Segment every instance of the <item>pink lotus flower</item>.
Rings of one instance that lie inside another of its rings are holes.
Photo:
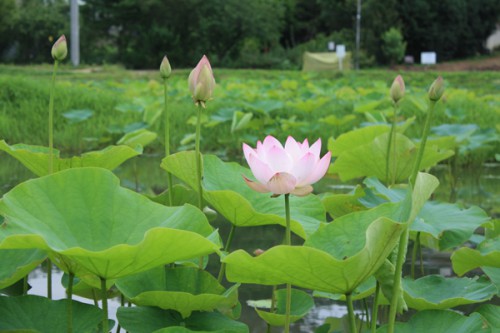
[[[271,136],[267,136],[262,143],[258,140],[256,150],[243,143],[243,150],[247,161],[254,175],[258,182],[254,182],[244,176],[245,181],[249,187],[256,191],[263,193],[271,192],[275,195],[286,194],[290,193],[299,196],[304,196],[312,192],[312,184],[321,179],[325,174],[329,166],[331,158],[331,153],[329,152],[320,159],[321,141],[319,138],[311,147],[306,138],[303,143],[298,142],[289,135],[284,147],[278,140]]]
[[[204,103],[211,98],[215,87],[215,80],[213,74],[212,69],[207,57],[204,55],[195,68],[191,72],[188,79],[189,88],[195,104],[201,103],[204,107]]]

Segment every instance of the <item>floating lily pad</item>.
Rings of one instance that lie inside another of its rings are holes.
[[[271,312],[258,309],[259,305],[263,303],[249,301],[247,305],[253,306],[261,319],[273,326],[284,326],[286,322],[286,289],[281,289],[276,291],[275,295],[276,299],[276,307],[275,312]],[[309,312],[314,306],[314,302],[311,296],[305,292],[296,289],[292,289],[291,297],[290,318],[290,322],[294,322],[302,318],[309,313]],[[271,300],[264,306],[269,309],[271,305]]]
[[[357,212],[342,216],[314,233],[306,241],[303,246],[275,246],[257,257],[253,257],[241,250],[236,251],[230,254],[222,260],[226,265],[226,273],[228,281],[247,283],[255,283],[269,285],[288,283],[301,287],[319,291],[347,294],[352,292],[378,269],[396,245],[406,225],[393,220],[403,216],[409,215],[409,221],[415,216],[436,187],[438,182],[435,177],[425,174],[419,174],[412,197],[413,203],[404,202],[400,204],[388,203],[369,210]]]
[[[54,157],[53,171],[55,172],[71,168],[84,167],[98,167],[113,170],[127,160],[142,153],[142,150],[135,150],[127,146],[122,145],[120,146],[110,146],[102,150],[85,153],[80,156],[68,158],[60,158],[60,152],[56,149],[53,150]],[[0,140],[0,150],[4,151],[16,159],[37,176],[43,176],[48,174],[49,154],[49,148],[41,146],[36,146],[21,144],[8,145],[4,140]]]
[[[227,290],[222,286],[218,282],[211,274],[203,270],[191,267],[183,267],[171,268],[159,267],[145,272],[120,279],[116,282],[116,286],[129,300],[135,304],[143,306],[156,306],[163,309],[169,310],[175,310],[182,314],[183,318],[189,317],[193,311],[213,311],[215,308],[222,312],[229,312],[238,304],[238,295],[237,291],[238,285],[233,286]]]
[[[491,332],[490,328],[483,326],[483,321],[481,315],[477,313],[473,313],[468,317],[459,314],[459,313],[447,310],[428,310],[419,312],[412,316],[408,322],[404,323],[397,322],[395,325],[395,332],[400,333],[427,333],[431,331],[434,333],[472,333],[487,333]],[[383,326],[377,330],[377,333],[387,333],[387,326]]]
[[[8,250],[2,249],[0,252],[0,289],[6,288],[21,279],[42,262],[47,257],[47,253],[45,251],[34,249],[20,249]]]
[[[88,119],[93,116],[94,112],[94,111],[87,109],[81,109],[79,110],[71,110],[62,114],[63,117],[68,120],[69,124],[74,124],[82,122]]]
[[[204,199],[216,210],[233,224],[239,227],[267,225],[274,224],[286,225],[284,203],[283,197],[273,198],[268,194],[258,193],[249,188],[243,180],[242,175],[253,177],[250,170],[235,163],[226,163],[212,155],[205,155],[203,159],[203,191]],[[325,211],[319,198],[313,195],[302,197],[290,196],[291,218],[291,228],[294,233],[303,238],[313,233],[325,220]],[[197,184],[195,169],[195,153],[190,151],[173,154],[163,160],[161,166],[196,190]]]
[[[409,307],[418,310],[432,310],[453,308],[460,305],[484,302],[492,298],[497,292],[497,288],[485,278],[447,278],[437,275],[429,275],[416,280],[412,280],[408,278],[403,279],[403,284],[405,295],[405,300]]]
[[[213,333],[248,333],[249,329],[245,324],[231,319],[217,312],[194,312],[190,317],[183,319],[176,311],[164,310],[153,307],[119,307],[117,313],[117,317],[122,328],[131,333],[186,333],[190,332]]]
[[[2,313],[2,320],[0,320],[0,331],[19,332],[35,332],[44,333],[67,332],[66,310],[68,305],[69,300],[62,300],[54,301],[43,297],[31,295],[16,297],[0,297],[0,313]],[[90,333],[96,332],[99,325],[102,320],[102,311],[97,307],[71,300],[73,309],[73,332]]]
[[[473,269],[485,266],[495,268],[500,268],[500,237],[487,239],[480,244],[476,250],[467,247],[461,248],[454,252],[451,257],[453,270],[460,276]]]
[[[206,238],[212,234],[213,230],[203,214],[193,206],[167,207],[153,202],[139,194],[119,186],[119,179],[110,171],[98,168],[78,168],[67,170],[48,176],[28,181],[19,185],[6,194],[0,202],[0,213],[9,220],[8,226],[0,231],[0,248],[39,248],[67,258],[85,269],[85,273],[89,272],[101,278],[114,279],[178,260],[202,256],[218,251],[218,246]]]

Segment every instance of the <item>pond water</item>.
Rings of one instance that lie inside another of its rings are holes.
[[[456,195],[456,200],[465,206],[478,205],[484,209],[492,216],[500,217],[500,163],[490,163],[474,169],[460,171],[457,184]],[[129,161],[115,171],[122,181],[122,185],[146,193],[160,193],[166,186],[165,172],[159,167],[161,158],[157,156],[142,157]],[[232,249],[243,249],[251,253],[258,248],[267,249],[282,242],[283,229],[279,226],[266,226],[257,228],[236,229]],[[343,317],[347,312],[347,308],[343,305],[330,300],[315,298],[316,307],[303,319],[292,326],[291,332],[311,332],[329,317]],[[269,298],[271,291],[271,287],[252,285],[243,285],[240,289],[240,299],[242,306],[242,314],[240,320],[249,325],[250,332],[261,333],[266,331],[266,326],[253,309],[245,304],[247,300]],[[11,157],[4,156],[0,165],[0,194],[4,193],[17,184],[34,176]],[[447,276],[452,274],[449,258],[449,254],[424,251],[426,273],[439,274]],[[448,201],[451,195],[448,166],[440,165],[433,169],[432,173],[439,177],[441,184],[434,196],[435,200]],[[336,179],[328,178],[315,186],[317,190],[339,193],[349,192],[354,186],[355,182],[343,183]],[[29,293],[46,296],[46,272],[39,268],[30,273],[29,282],[32,287]],[[65,292],[60,283],[62,273],[55,268],[53,277],[54,299],[60,299],[65,297]],[[219,219],[214,222],[214,226],[218,228],[223,239],[227,239],[230,228],[230,224]],[[219,267],[217,256],[211,256],[207,269],[216,277]],[[111,319],[115,319],[116,310],[119,306],[119,299],[113,299],[109,302]],[[360,315],[364,306],[360,301],[356,306]],[[93,303],[92,300],[74,297],[82,302]],[[281,328],[274,328],[273,332],[282,332]]]

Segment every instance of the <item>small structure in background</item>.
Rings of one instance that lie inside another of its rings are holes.
[[[331,41],[329,41],[327,45],[328,51],[332,52],[335,51],[335,42]]]
[[[404,64],[409,65],[413,65],[415,61],[414,62],[414,57],[411,55],[405,55],[404,60]]]
[[[339,64],[340,60],[338,56],[338,50],[340,45],[336,45],[337,52],[323,52],[319,53],[305,52],[303,56],[303,71],[338,71],[341,65],[343,70],[347,70],[351,69],[351,61],[352,57],[351,52],[346,52],[344,47],[344,55],[342,65]]]
[[[436,52],[421,52],[421,64],[426,65],[434,65],[437,63],[437,59]]]
[[[346,55],[346,52],[345,45],[340,44],[342,45],[337,45],[336,52],[338,58],[339,70],[342,71],[343,69],[343,59],[344,59]]]

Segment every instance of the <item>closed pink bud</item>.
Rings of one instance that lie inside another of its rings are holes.
[[[67,44],[66,40],[65,35],[62,35],[54,44],[51,51],[51,54],[54,60],[61,61],[65,59],[67,55]]]
[[[195,68],[191,72],[188,79],[189,87],[193,100],[196,104],[201,103],[202,105],[212,97],[215,86],[215,80],[213,74],[212,69],[207,57],[204,55]]]
[[[171,66],[167,57],[168,56],[164,56],[160,66],[160,76],[164,79],[166,79],[170,77],[171,73]]]
[[[438,101],[442,96],[445,90],[444,81],[440,75],[433,83],[430,88],[428,94],[430,100],[433,101]]]
[[[390,90],[390,94],[393,101],[396,103],[404,97],[405,89],[405,84],[403,78],[399,75],[398,75],[393,82]]]

